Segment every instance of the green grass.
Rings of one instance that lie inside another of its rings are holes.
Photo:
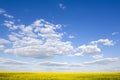
[[[120,80],[120,72],[0,72],[0,80]]]

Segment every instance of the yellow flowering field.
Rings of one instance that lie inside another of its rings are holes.
[[[0,72],[0,80],[120,80],[120,72]]]

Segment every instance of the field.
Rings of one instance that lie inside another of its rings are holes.
[[[0,80],[120,80],[120,72],[0,72]]]

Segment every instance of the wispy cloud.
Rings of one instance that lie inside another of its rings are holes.
[[[6,17],[11,18],[15,18],[13,16],[5,13],[3,15]]]
[[[18,28],[17,27],[14,23],[13,21],[9,21],[5,20],[3,25],[9,28],[10,29],[14,30]]]
[[[0,14],[6,13],[5,12],[5,10],[0,8]]]
[[[70,40],[71,39],[75,38],[75,36],[71,35],[69,35]]]
[[[116,72],[120,72],[120,66],[116,66],[114,67],[110,67],[104,70],[111,72],[110,71]]]
[[[118,60],[118,58],[102,58],[104,59],[99,59],[92,61],[84,62],[84,65],[91,65],[96,64],[101,65],[113,63],[113,62],[117,62]]]
[[[4,45],[0,45],[0,51],[4,49]]]
[[[10,43],[10,41],[5,39],[0,38],[0,44],[6,44]]]
[[[26,62],[20,61],[11,59],[5,58],[0,57],[0,63],[5,64],[10,64],[14,65],[12,64],[16,65],[20,65],[29,64]]]
[[[113,31],[112,36],[119,34],[119,32],[114,32]]]
[[[60,2],[59,7],[64,10],[65,8],[66,10],[66,6],[62,3],[61,4]]]
[[[98,54],[100,55],[95,55],[91,57],[94,59],[102,59],[103,58],[103,54]]]
[[[6,17],[9,18],[13,18],[15,17],[9,14],[3,9],[0,8],[0,14],[1,14]]]
[[[5,44],[9,44],[11,42],[8,40],[0,38],[0,51],[3,51],[4,47],[5,49]]]
[[[40,63],[39,64],[39,65],[46,66],[65,66],[69,64],[66,62],[42,62]]]
[[[50,66],[55,67],[53,66],[60,67],[84,67],[85,65],[78,63],[74,63],[62,62],[40,62],[42,63],[38,63],[38,65],[43,66]]]

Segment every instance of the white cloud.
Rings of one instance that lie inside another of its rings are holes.
[[[63,41],[61,40],[63,35],[63,33],[59,33],[55,31],[58,29],[60,29],[61,25],[56,25],[48,22],[42,19],[35,21],[34,23],[27,26],[23,25],[17,25],[17,29],[20,31],[16,32],[13,33],[12,31],[11,34],[9,36],[9,40],[12,41],[12,47],[8,49],[7,49],[3,52],[8,53],[12,53],[16,55],[30,57],[39,58],[43,58],[52,57],[56,55],[60,55],[67,54],[71,53],[73,50],[73,45],[72,47],[71,42],[67,41]],[[9,25],[5,25],[8,26],[11,30],[11,24],[12,24],[12,26],[16,25],[11,22],[9,22],[10,24],[10,28]],[[16,30],[14,29],[12,29],[12,30]],[[8,23],[7,20],[6,22]]]
[[[75,36],[69,35],[70,40],[71,39],[76,37]]]
[[[97,45],[81,45],[83,46],[79,46],[78,49],[78,53],[74,54],[77,56],[80,56],[84,54],[89,54],[101,52],[101,51],[100,47],[99,49]]]
[[[101,49],[98,47],[98,43],[102,43],[103,45],[105,45],[105,46],[113,46],[114,45],[114,42],[112,40],[109,40],[109,39],[100,39],[96,41],[91,41],[89,45],[82,45],[82,46],[80,46],[76,49],[76,54],[74,54],[75,56],[83,56],[83,54],[92,54],[92,53],[98,53],[98,52],[101,52]],[[94,56],[94,57],[98,57],[98,56]],[[99,57],[100,57],[100,56]],[[101,56],[102,57],[102,56]]]
[[[20,61],[11,59],[5,58],[0,57],[0,63],[5,64],[9,64],[20,65],[29,64],[26,62]]]
[[[37,20],[31,24],[27,26],[23,25],[15,25],[15,23],[11,21],[5,21],[4,25],[13,30],[14,30],[18,29],[19,31],[13,34],[13,31],[9,36],[9,40],[12,41],[12,48],[8,49],[7,49],[3,52],[8,53],[14,53],[16,55],[30,57],[39,58],[52,57],[56,55],[62,55],[67,53],[71,53],[74,51],[74,47],[71,44],[71,42],[67,41],[66,42],[61,40],[63,35],[63,33],[56,32],[56,30],[60,29],[61,27],[60,23],[59,25],[57,25],[53,24],[42,19],[38,20]],[[100,40],[89,42],[92,44],[88,45],[83,45],[78,47],[77,50],[76,54],[73,55],[78,56],[80,56],[84,54],[89,54],[101,52],[101,49],[96,45],[99,43],[103,43],[103,45],[107,45],[108,46],[113,45],[113,41],[112,41],[108,39],[98,39]],[[70,36],[68,37],[72,38],[75,36]],[[12,27],[15,26],[17,27]]]
[[[103,54],[98,54],[100,55],[95,55],[91,57],[94,59],[102,59],[103,58]]]
[[[0,44],[7,44],[11,42],[5,39],[0,38]]]
[[[3,25],[9,28],[10,29],[15,30],[19,27],[16,25],[15,25],[13,21],[9,21],[5,20]]]
[[[46,20],[42,19],[38,19],[40,20],[37,20],[31,25],[39,27],[44,25],[44,23],[42,23]]]
[[[114,72],[120,72],[120,66],[116,66],[114,67],[110,67],[104,70],[111,72],[111,71]]]
[[[19,35],[21,35],[29,37],[34,37],[34,38],[38,36],[33,32],[33,27],[28,25],[29,26],[22,25],[18,25],[18,27],[20,30]]]
[[[102,43],[104,45],[109,46],[113,46],[114,44],[115,43],[111,40],[107,39],[100,39],[96,41],[92,41],[89,43],[94,44]]]
[[[4,49],[4,46],[2,45],[0,45],[0,51]]]
[[[66,6],[64,4],[60,3],[59,6],[60,8],[64,10],[65,8],[66,10]]]
[[[77,63],[72,63],[68,65],[71,67],[84,67],[85,65]]]
[[[83,56],[83,53],[79,52],[77,53],[76,53],[73,55],[70,56]]]
[[[0,14],[6,13],[4,12],[6,11],[0,8]]]
[[[45,66],[52,66],[65,67],[70,67],[68,68],[73,67],[83,67],[84,65],[77,63],[73,63],[61,62],[40,62],[42,63],[38,63],[38,65]]]
[[[10,41],[15,41],[19,40],[17,37],[11,34],[12,35],[8,35]]]
[[[8,14],[5,10],[0,8],[0,15],[1,13],[4,17],[11,18],[15,18],[13,16]]]
[[[103,65],[109,64],[115,62],[119,61],[118,60],[118,58],[102,58],[104,59],[99,59],[92,61],[84,62],[84,65],[90,65],[94,64]]]
[[[40,58],[52,57],[52,56],[65,54],[66,53],[70,53],[72,48],[70,44],[69,43],[59,42],[57,43],[53,43],[55,44],[49,43],[44,44],[46,45],[39,45],[41,44],[34,45],[30,44],[30,46],[28,43],[28,46],[22,47],[11,49],[7,49],[6,48],[5,53],[14,53],[16,55],[29,57]]]
[[[6,17],[11,18],[15,18],[13,16],[5,13],[3,15]]]
[[[114,32],[113,31],[112,36],[119,34],[119,32]]]
[[[35,21],[32,24],[28,25],[21,24],[17,24],[13,21],[9,21],[5,20],[4,22],[4,26],[8,27],[10,29],[11,33],[8,35],[9,41],[4,42],[5,43],[11,42],[11,47],[4,50],[5,53],[11,53],[20,56],[32,57],[37,58],[42,58],[53,57],[57,55],[61,55],[66,54],[70,55],[80,56],[84,54],[89,54],[101,52],[101,49],[96,45],[99,43],[103,43],[103,45],[107,45],[108,46],[114,45],[112,40],[106,39],[100,39],[96,41],[92,41],[90,45],[83,45],[78,47],[76,52],[75,53],[77,54],[70,54],[74,52],[76,48],[74,48],[70,41],[62,41],[62,39],[64,35],[64,33],[59,33],[60,28],[61,30],[61,25],[59,24],[56,25],[46,21],[44,19],[40,19]],[[62,4],[59,4],[60,8],[64,9],[66,7]],[[4,12],[4,16],[13,17],[3,11]],[[70,35],[69,38],[74,38],[74,36]],[[1,42],[3,43],[3,41],[0,42],[1,44]],[[2,10],[1,11],[2,13]]]
[[[89,54],[101,52],[101,50],[98,46],[99,43],[104,44],[102,45],[110,46],[114,45],[113,41],[108,39],[100,39],[96,41],[91,41],[90,44],[86,45],[82,45],[77,47],[78,48],[74,48],[70,41],[63,41],[62,39],[64,35],[64,33],[60,33],[59,30],[61,30],[61,25],[59,24],[53,24],[44,20],[45,19],[40,19],[35,21],[31,24],[29,25],[19,24],[15,24],[16,20],[10,21],[5,20],[3,25],[10,29],[11,33],[8,35],[8,40],[4,39],[0,39],[0,50],[3,51],[5,52],[3,53],[13,54],[19,56],[29,57],[34,58],[41,58],[39,59],[45,58],[49,58],[53,57],[57,55],[62,55],[66,54],[70,56],[81,56],[85,54]],[[54,68],[50,68],[56,66],[55,67],[60,69],[64,68],[73,70],[74,68],[77,72],[79,69],[77,68],[87,66],[93,64],[107,64],[118,61],[118,58],[103,58],[103,55],[102,54],[93,56],[91,57],[95,59],[95,60],[82,63],[84,64],[76,63],[58,62],[49,62],[51,61],[45,62],[36,63],[38,62],[32,62],[31,65],[34,64],[35,64],[36,68],[35,68],[38,72],[38,67],[42,67],[40,70],[46,69],[50,69],[55,70]],[[3,64],[12,64],[11,66],[13,65],[30,64],[27,62],[10,59],[2,58],[0,58],[0,63]],[[11,15],[7,14],[4,10],[0,9],[0,14],[8,18],[15,18]],[[66,8],[64,4],[59,4],[59,6],[61,9],[65,9]],[[74,38],[75,37],[71,35],[67,36],[70,38]],[[32,66],[28,69],[31,70],[32,70],[34,66]],[[8,44],[10,43],[9,47],[5,46]],[[27,71],[28,70],[26,65],[25,65]],[[114,35],[116,35],[116,33],[111,34]],[[49,65],[51,67],[49,68],[48,67]],[[51,70],[46,70],[49,71]],[[44,67],[46,68],[43,68]]]
[[[69,64],[65,62],[42,62],[40,63],[39,64],[39,65],[44,66],[65,66]]]

